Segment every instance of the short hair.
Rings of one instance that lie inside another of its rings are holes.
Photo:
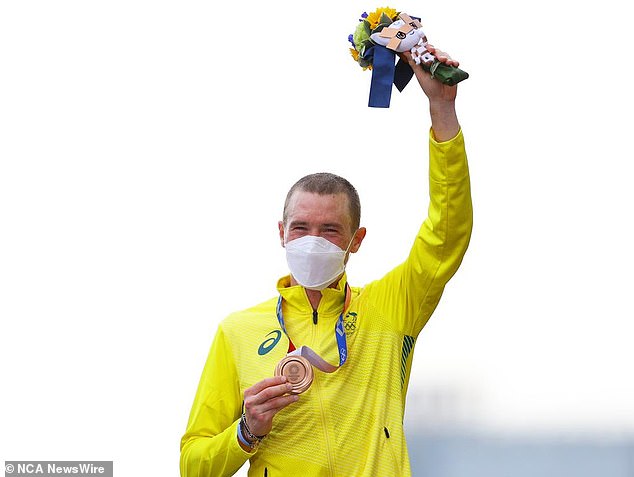
[[[349,210],[353,232],[358,229],[360,225],[361,209],[359,196],[355,188],[349,181],[335,174],[324,172],[307,175],[301,178],[291,187],[286,197],[283,213],[283,221],[286,225],[288,216],[288,209],[291,198],[295,192],[299,190],[322,195],[326,195],[344,193],[348,199]]]

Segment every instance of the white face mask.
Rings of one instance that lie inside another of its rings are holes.
[[[318,236],[307,235],[285,243],[287,261],[291,274],[299,284],[308,289],[315,290],[323,290],[341,275],[345,269],[345,257],[352,242],[352,238],[347,250],[343,250],[326,239]]]

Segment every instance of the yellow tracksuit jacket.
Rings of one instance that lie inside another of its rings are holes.
[[[469,176],[463,137],[461,132],[450,141],[439,143],[430,136],[430,202],[428,215],[415,239],[408,259],[383,277],[362,288],[351,287],[352,298],[344,319],[349,355],[344,366],[330,375],[316,370],[313,384],[298,400],[274,416],[272,430],[254,453],[247,453],[238,445],[237,428],[241,413],[244,390],[262,379],[272,376],[276,365],[288,351],[288,339],[281,330],[276,315],[277,297],[249,309],[232,314],[220,324],[204,368],[186,431],[181,442],[181,476],[186,477],[225,476],[233,474],[250,459],[249,476],[286,477],[300,476],[375,477],[411,475],[403,426],[404,409],[415,340],[437,305],[445,285],[456,271],[468,246],[472,224],[472,213]],[[315,317],[303,287],[290,285],[289,276],[278,281],[278,289],[284,299],[284,318],[288,333],[296,346],[308,345],[333,365],[339,362],[333,327],[343,308],[346,275],[336,288],[325,289]]]

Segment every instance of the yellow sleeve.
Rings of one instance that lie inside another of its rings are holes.
[[[427,217],[419,231],[406,261],[394,269],[381,279],[369,285],[373,290],[371,294],[376,300],[374,305],[384,310],[403,334],[416,337],[431,316],[442,294],[445,285],[458,269],[469,243],[473,220],[469,173],[463,135],[461,130],[452,140],[437,143],[430,131],[429,150],[429,188],[430,200]]]
[[[237,440],[237,428],[242,408],[242,402],[236,370],[231,351],[221,326],[219,327],[206,362],[191,411],[186,432],[181,441],[180,473],[182,477],[214,477],[233,475],[246,461],[252,455],[242,449]]]

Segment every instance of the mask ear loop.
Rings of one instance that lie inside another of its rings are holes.
[[[344,271],[345,271],[347,267],[347,263],[349,258],[350,250],[351,247],[357,232],[360,229],[356,229],[352,236],[352,237],[345,251],[344,256]]]
[[[350,249],[352,244],[359,229],[356,229],[352,236],[352,237],[345,251],[346,255],[349,253],[350,253]]]
[[[288,243],[288,228],[287,228],[285,223],[283,221],[284,235],[284,246],[285,248]]]

